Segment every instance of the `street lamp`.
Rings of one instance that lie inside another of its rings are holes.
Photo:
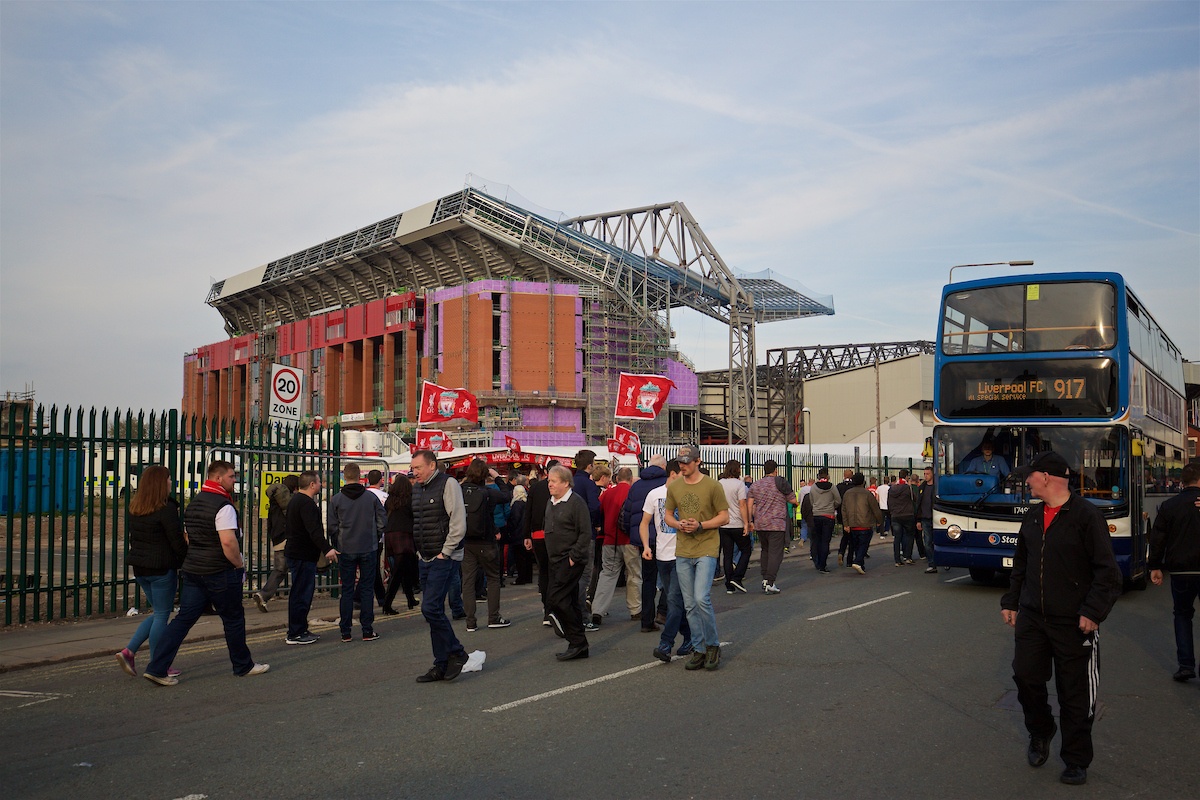
[[[960,268],[995,266],[1024,267],[1029,267],[1034,265],[1034,260],[1021,260],[1019,261],[995,262],[956,265],[950,268],[949,283],[953,283],[953,270]]]
[[[811,466],[812,462],[811,422],[811,410],[806,406],[801,409],[801,413],[805,415],[804,434],[804,438],[808,445],[808,465]]]

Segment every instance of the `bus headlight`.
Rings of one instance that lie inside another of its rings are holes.
[[[948,526],[947,531],[947,535],[950,540],[955,541],[961,538],[962,530],[960,526],[956,524]]]

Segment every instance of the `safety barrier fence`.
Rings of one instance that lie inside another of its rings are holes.
[[[318,470],[326,486],[339,486],[340,427],[327,433],[269,423],[228,423],[180,415],[178,411],[91,410],[10,404],[0,420],[0,519],[4,526],[4,574],[0,579],[5,625],[119,613],[144,606],[127,559],[128,545],[125,533],[129,503],[141,472],[150,465],[166,466],[174,479],[174,495],[183,507],[200,488],[208,465],[219,458],[233,463],[239,472],[234,496],[243,537],[242,547],[247,567],[248,587],[258,587],[272,567],[271,545],[266,528],[265,487],[290,473]],[[334,575],[319,577],[318,590],[333,589]]]

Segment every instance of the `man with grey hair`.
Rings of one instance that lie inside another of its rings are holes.
[[[591,548],[591,517],[586,500],[572,490],[573,476],[570,470],[558,464],[549,471],[548,483],[551,499],[545,511],[545,541],[549,564],[549,581],[547,595],[550,621],[557,635],[567,640],[568,650],[555,655],[558,660],[565,661],[589,657],[588,644],[583,625],[583,607],[580,597],[579,582],[587,566]]]

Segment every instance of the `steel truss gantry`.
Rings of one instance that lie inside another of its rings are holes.
[[[930,341],[908,341],[901,342],[825,345],[779,348],[767,350],[766,382],[767,391],[768,440],[775,445],[800,442],[804,433],[801,411],[804,407],[804,381],[809,378],[868,366],[918,354],[934,354],[934,343]]]

